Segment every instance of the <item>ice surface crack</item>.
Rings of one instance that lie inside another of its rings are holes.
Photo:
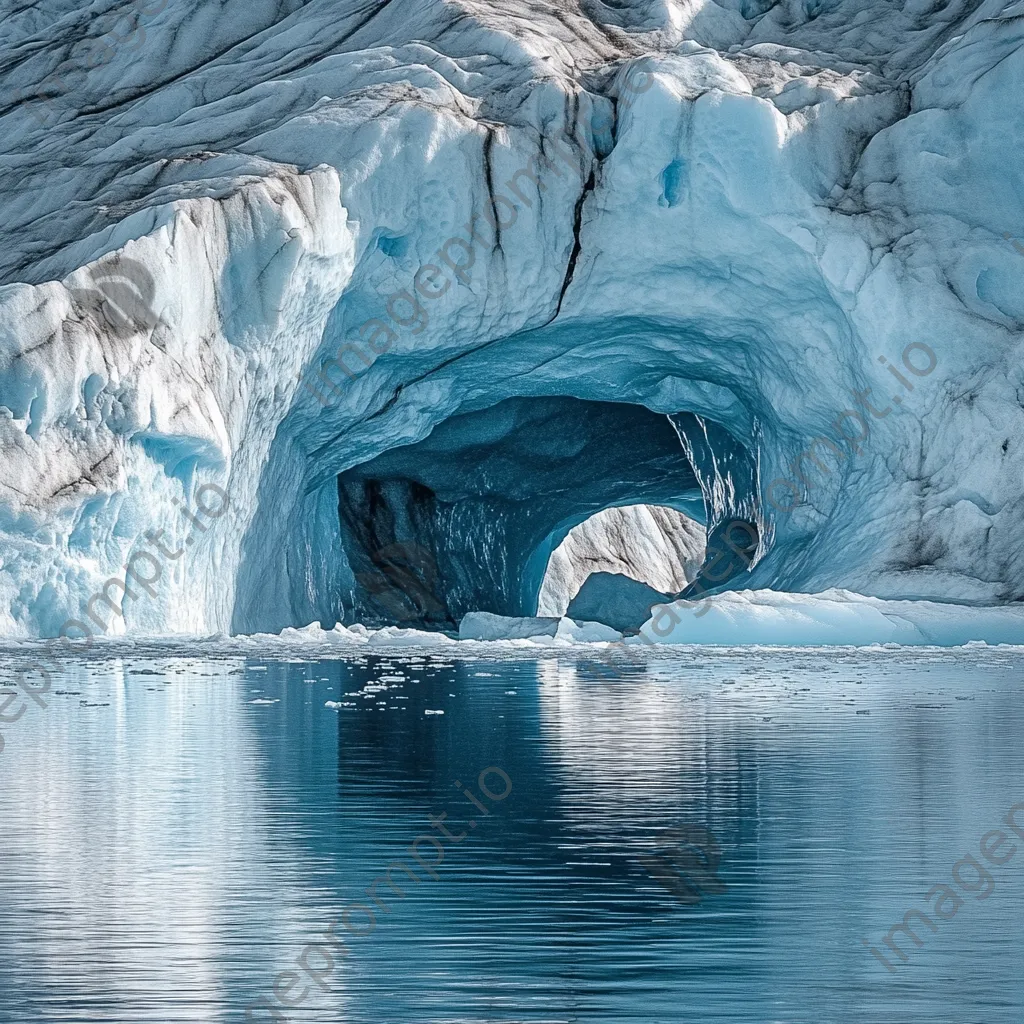
[[[582,248],[581,239],[582,213],[587,195],[595,189],[595,173],[592,168],[590,173],[576,202],[574,212],[573,237],[574,235],[573,247],[569,258],[565,275],[554,314],[548,323],[556,319],[559,314],[565,294],[573,279],[578,259]]]

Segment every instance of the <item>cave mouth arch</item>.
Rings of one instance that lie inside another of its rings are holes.
[[[761,504],[762,480],[771,480],[797,440],[775,411],[776,394],[764,394],[765,368],[737,355],[733,342],[752,337],[750,324],[709,324],[592,312],[534,328],[476,336],[473,348],[422,346],[387,353],[350,381],[325,405],[300,387],[276,434],[262,469],[251,513],[241,525],[239,563],[232,590],[224,596],[234,633],[276,632],[290,626],[350,624],[419,626],[453,631],[467,610],[532,614],[549,555],[571,527],[605,506],[642,503],[670,505],[708,524],[709,548],[719,540],[727,552],[694,582],[705,592],[733,586],[771,586],[790,569],[773,514]],[[579,492],[580,505],[556,494],[559,482],[549,464],[566,458],[568,454],[600,464],[608,486],[599,494]],[[568,411],[601,409],[609,444],[597,443],[601,430],[581,430]],[[690,465],[685,479],[670,482],[655,464],[660,456],[680,467],[680,448]],[[466,480],[487,476],[473,494],[460,492],[449,468],[462,463]],[[394,591],[388,572],[415,586],[421,601],[410,604]],[[522,492],[502,495],[493,480],[519,474]],[[807,524],[791,515],[781,526],[802,536]],[[721,532],[738,521],[731,546]],[[424,466],[400,464],[415,452]],[[639,479],[638,459],[652,470]]]
[[[467,611],[486,611],[509,616],[535,615],[550,557],[573,528],[608,508],[652,504],[675,510],[702,527],[706,520],[699,452],[686,443],[674,418],[634,404],[548,396],[509,398],[481,410],[458,414],[440,422],[418,442],[393,448],[336,476],[342,545],[352,575],[344,598],[344,622],[371,626],[394,625],[454,631]]]

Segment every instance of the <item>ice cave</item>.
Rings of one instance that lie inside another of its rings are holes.
[[[0,29],[0,1024],[252,1023],[890,1024],[895,1020],[1021,1024],[1024,1001],[1024,786],[1024,0],[6,0]]]
[[[573,528],[610,509],[649,505],[675,513],[701,564],[649,588],[671,600],[741,591],[812,595],[837,590],[872,598],[994,608],[1024,601],[1024,361],[1021,357],[1024,179],[1013,141],[1021,135],[1019,17],[998,3],[935,9],[883,6],[869,19],[854,17],[852,0],[823,5],[628,3],[601,11],[539,5],[519,20],[489,5],[430,4],[371,8],[227,2],[245,16],[188,22],[184,3],[152,13],[149,39],[189,38],[153,60],[142,43],[90,68],[59,64],[81,25],[20,12],[11,38],[37,41],[2,75],[18,99],[3,110],[5,245],[0,248],[0,631],[11,637],[138,633],[253,633],[361,622],[453,631],[468,610],[518,617],[566,611],[544,586],[549,561]],[[649,515],[620,519],[636,550],[674,550]]]

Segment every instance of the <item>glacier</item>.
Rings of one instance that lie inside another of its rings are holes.
[[[613,6],[509,0],[380,2],[225,0],[214,10],[196,0],[120,5],[47,0],[6,13],[0,38],[0,205],[0,636],[267,633],[317,623],[453,630],[467,612],[535,616],[551,554],[596,512],[642,504],[664,506],[704,528],[707,548],[679,600],[709,594],[725,616],[739,592],[832,593],[1014,613],[1024,600],[1024,176],[1014,143],[1024,135],[1024,4],[973,0],[896,5],[865,0],[626,0]],[[652,529],[639,546],[664,551]],[[718,611],[697,621],[711,637]]]

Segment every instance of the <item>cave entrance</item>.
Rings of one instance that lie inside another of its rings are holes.
[[[454,630],[465,613],[478,610],[513,616],[536,615],[551,557],[574,528],[610,508],[653,506],[681,514],[702,533],[705,504],[697,474],[670,418],[638,405],[557,397],[510,398],[486,408],[449,417],[416,443],[394,448],[337,476],[339,515],[343,547],[353,575],[345,604],[345,622]]]
[[[675,508],[663,505],[635,504],[606,508],[573,527],[551,554],[538,597],[537,616],[565,616],[579,594],[578,607],[587,607],[587,581],[596,574],[612,574],[636,581],[666,595],[674,595],[683,591],[696,577],[705,558],[706,532],[703,524]]]

